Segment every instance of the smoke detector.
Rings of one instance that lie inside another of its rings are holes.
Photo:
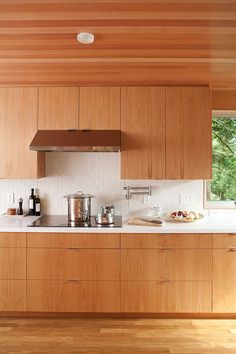
[[[94,42],[94,38],[95,39],[93,34],[88,32],[82,32],[77,34],[77,40],[79,43],[86,44],[90,44]]]

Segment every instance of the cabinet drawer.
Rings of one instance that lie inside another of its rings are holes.
[[[0,235],[0,247],[26,247],[26,233],[17,233],[5,232],[1,232]]]
[[[121,312],[166,312],[175,313],[211,312],[212,310],[211,306],[212,298],[212,281],[198,281],[176,282],[148,282],[150,281],[143,282],[133,281],[125,282],[121,282]]]
[[[218,313],[236,313],[236,252],[225,249],[214,249],[213,254],[213,312]]]
[[[230,233],[228,234],[214,234],[213,237],[213,248],[229,248],[236,247],[236,234]]]
[[[121,280],[163,280],[167,279],[170,280],[212,280],[212,251],[207,249],[195,250],[191,249],[187,250],[179,250],[171,249],[167,250],[155,249],[153,250],[127,249],[121,251]]]
[[[212,248],[212,234],[121,234],[121,248],[178,248],[176,249],[182,248]]]
[[[25,311],[26,309],[26,280],[0,280],[0,311]]]
[[[43,248],[68,248],[72,247],[81,248],[120,248],[120,234],[113,234],[105,233],[107,234],[83,233],[27,233],[27,245],[30,249],[31,247],[36,248],[36,247]]]
[[[27,282],[27,311],[58,312],[120,312],[120,286],[119,282],[111,281],[92,282],[84,281],[49,281],[31,280]]]
[[[26,279],[26,249],[22,248],[0,248],[0,279]]]
[[[87,249],[35,249],[28,249],[27,256],[28,279],[40,279],[44,280],[48,279],[63,280],[119,280],[120,268],[120,255],[119,250]]]

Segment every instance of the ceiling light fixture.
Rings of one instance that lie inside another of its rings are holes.
[[[94,42],[94,38],[95,39],[93,34],[88,32],[82,32],[78,34],[77,35],[77,41],[83,44],[90,44]]]

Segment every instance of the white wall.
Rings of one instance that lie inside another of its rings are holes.
[[[20,196],[24,199],[23,207],[27,208],[28,199],[31,188],[39,188],[42,205],[44,214],[67,214],[67,204],[66,200],[63,196],[69,193],[73,193],[79,190],[95,195],[92,205],[92,212],[97,213],[102,205],[116,204],[119,212],[124,215],[139,214],[147,214],[150,210],[143,202],[143,196],[135,196],[129,203],[125,198],[125,194],[122,187],[126,184],[134,186],[153,186],[153,194],[162,207],[164,211],[173,210],[181,208],[193,208],[198,210],[202,210],[203,200],[203,181],[142,181],[120,180],[120,153],[58,153],[46,153],[46,173],[48,177],[37,180],[0,180],[0,213],[5,212],[8,206],[13,206],[8,203],[8,193],[15,192],[16,203]],[[193,204],[188,206],[180,205],[180,194],[194,194],[195,200]]]

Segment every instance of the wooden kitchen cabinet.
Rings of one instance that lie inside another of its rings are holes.
[[[81,249],[77,248],[67,249],[37,249],[29,248],[27,254],[27,266],[28,272],[27,277],[28,279],[55,280],[119,280],[120,274],[120,254],[118,250],[88,249]]]
[[[10,233],[2,232],[0,235],[0,311],[26,311],[26,233]]]
[[[212,312],[212,266],[213,262],[212,257],[212,234],[121,234],[121,312],[135,312],[139,313],[146,312],[171,312],[175,313],[186,312],[184,313]]]
[[[27,179],[43,177],[45,174],[44,153],[40,152],[29,151],[29,146],[37,130],[37,88],[25,88],[16,87],[12,88],[0,88],[0,171],[0,178],[19,179]]]
[[[108,233],[104,234],[90,233],[27,233],[27,248],[53,248],[58,249],[72,248],[91,249],[89,248],[98,249],[113,249],[120,248],[120,233]]]
[[[78,129],[78,121],[79,99],[79,89],[75,87],[39,87],[38,98],[38,130],[61,130]]]
[[[212,251],[205,249],[188,249],[184,250],[180,249],[144,249],[146,250],[138,249],[125,249],[121,251],[121,280],[141,280],[145,281],[158,280],[184,281],[189,280],[212,280]]]
[[[236,291],[236,254],[234,246],[235,235],[229,234],[160,234],[66,233],[8,233],[2,232],[0,236],[0,311],[54,312],[127,313],[236,313],[236,307],[234,303],[234,295]]]
[[[165,179],[165,88],[155,87],[121,87],[121,129],[122,133],[121,138],[121,179]]]
[[[26,248],[0,248],[0,279],[26,279]]]
[[[109,312],[120,312],[120,283],[117,281],[61,281],[29,280],[27,283],[27,311],[52,312],[90,312],[94,313],[98,312],[102,313]]]
[[[121,312],[136,313],[163,313],[210,313],[212,310],[211,302],[212,282],[208,281],[185,281],[183,282],[177,281],[121,281]]]
[[[213,313],[236,313],[236,252],[235,235],[225,234],[215,234],[214,237],[213,262]]]
[[[120,312],[120,234],[64,233],[27,233],[27,311],[56,312]]]
[[[10,311],[26,311],[26,280],[1,280],[0,278],[0,310],[1,312]]]
[[[214,234],[213,237],[213,248],[216,249],[227,249],[236,248],[236,233],[230,233],[226,234]]]
[[[213,313],[236,313],[236,303],[235,299],[236,295],[236,252],[229,249],[214,249],[213,254],[213,261],[214,259],[213,268]]]
[[[15,232],[0,232],[0,247],[7,248],[11,247],[16,248],[26,248],[26,233]]]
[[[198,234],[194,233],[188,234],[187,233],[181,234],[172,234],[165,233],[161,234],[149,233],[141,233],[137,234],[133,233],[121,233],[121,248],[128,249],[166,249],[203,249],[212,249],[213,239],[213,234]]]
[[[207,86],[200,86],[196,87],[129,87],[121,89],[121,122],[122,136],[121,159],[121,178],[126,179],[210,179],[212,174],[212,132],[211,99],[210,88]]]
[[[119,130],[121,125],[120,120],[121,101],[120,100],[120,87],[80,87],[80,100],[79,123],[79,129],[104,130]]]
[[[166,90],[166,174],[165,179],[211,179],[212,175],[212,112],[209,87],[167,87]]]

